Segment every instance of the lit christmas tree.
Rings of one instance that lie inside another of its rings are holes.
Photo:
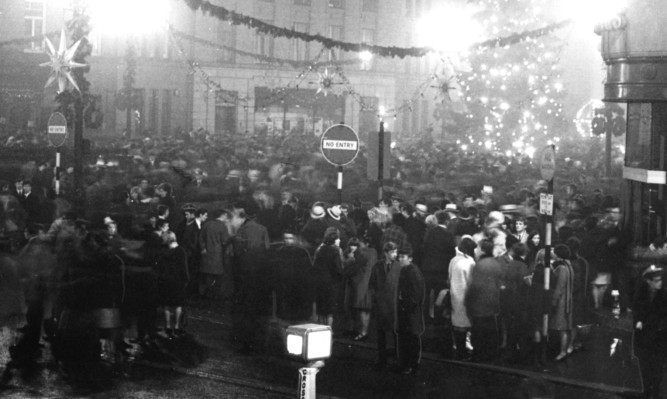
[[[458,68],[458,82],[461,87],[461,96],[466,106],[465,111],[457,113],[442,113],[452,117],[455,123],[452,135],[463,149],[473,152],[492,151],[533,155],[536,150],[549,143],[558,143],[567,132],[568,127],[561,102],[565,95],[561,78],[559,62],[560,54],[564,41],[550,31],[546,34],[498,47],[480,47],[471,49],[464,60],[467,68]],[[554,21],[546,15],[550,0],[477,0],[479,9],[474,16],[483,29],[485,38],[512,37],[541,28]]]

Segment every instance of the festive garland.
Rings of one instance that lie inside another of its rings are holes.
[[[289,65],[295,68],[301,68],[308,67],[315,68],[324,67],[332,65],[351,65],[358,64],[362,61],[358,59],[353,59],[337,61],[322,62],[298,61],[288,59],[272,57],[240,50],[231,46],[221,45],[208,40],[203,39],[175,29],[170,24],[169,29],[173,35],[182,39],[221,51],[229,51],[239,55],[252,58],[264,62],[282,65]]]
[[[407,56],[416,57],[422,57],[430,53],[437,53],[436,49],[429,47],[404,47],[372,45],[346,42],[332,39],[318,34],[314,35],[281,27],[229,10],[224,7],[215,5],[205,0],[184,0],[190,8],[196,11],[200,10],[204,13],[235,25],[244,25],[261,33],[268,34],[274,37],[284,37],[290,39],[300,39],[308,42],[315,41],[321,43],[326,49],[337,48],[344,51],[355,52],[367,51],[383,57],[396,57],[403,58]],[[514,34],[504,37],[492,39],[472,45],[472,49],[503,47],[545,35],[571,24],[572,20],[565,20],[553,23],[541,28]]]

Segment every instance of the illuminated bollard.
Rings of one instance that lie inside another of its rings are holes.
[[[316,397],[316,376],[319,371],[325,364],[324,360],[331,356],[332,340],[332,331],[330,326],[315,324],[302,324],[288,327],[286,331],[286,346],[287,354],[297,360],[307,364],[299,369],[299,375],[298,398],[303,399],[310,399]]]

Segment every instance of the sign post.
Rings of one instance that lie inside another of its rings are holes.
[[[53,112],[48,121],[48,138],[50,142],[56,149],[55,179],[55,191],[56,195],[60,195],[60,154],[59,147],[63,145],[67,136],[67,121],[63,114],[58,112]]]
[[[548,182],[547,189],[547,193],[540,194],[540,213],[546,216],[545,230],[544,234],[545,244],[544,271],[544,289],[547,294],[550,286],[551,241],[553,218],[553,179],[556,167],[555,160],[555,145],[549,145],[542,150],[539,156],[539,164],[541,177]],[[549,318],[548,309],[544,309],[543,319],[542,338],[543,351],[542,354],[544,360],[546,360],[546,355],[548,332],[548,320]]]
[[[384,122],[380,121],[379,131],[377,135],[370,133],[369,132],[367,146],[367,179],[374,181],[378,180],[378,200],[382,199],[383,195],[383,185],[384,179],[390,179],[390,163],[391,159],[390,155],[391,133],[384,130]]]
[[[337,166],[338,172],[337,188],[338,192],[338,202],[342,203],[343,166],[353,162],[359,151],[359,141],[357,133],[349,126],[342,124],[338,124],[330,127],[322,134],[320,146],[324,158],[330,163]]]

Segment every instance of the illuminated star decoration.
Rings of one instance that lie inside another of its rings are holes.
[[[67,88],[68,80],[76,90],[81,91],[71,73],[71,69],[86,67],[87,65],[72,61],[77,50],[82,40],[78,41],[69,48],[67,48],[67,41],[65,31],[62,29],[58,51],[57,52],[51,42],[47,37],[45,40],[47,47],[46,51],[51,61],[40,64],[42,67],[46,66],[51,68],[51,73],[45,85],[46,88],[56,81],[58,82],[58,93],[62,92]]]
[[[333,92],[333,86],[338,83],[334,83],[334,78],[336,74],[334,71],[331,75],[326,67],[324,73],[319,73],[318,71],[319,77],[319,84],[320,86],[315,94],[319,94],[321,91],[326,97],[329,92]]]

